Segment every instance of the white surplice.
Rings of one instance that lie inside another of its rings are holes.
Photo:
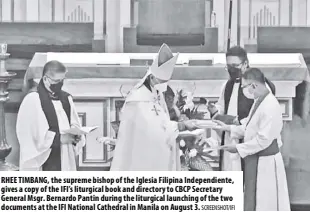
[[[244,138],[244,143],[240,144],[237,144],[237,148],[238,152],[243,159],[246,156],[255,154],[268,147],[272,143],[274,139],[277,139],[279,148],[282,146],[281,135],[283,124],[281,107],[275,96],[273,94],[269,93],[261,103],[246,127],[247,119],[245,124],[238,126],[231,125],[231,138]],[[287,181],[283,159],[280,152],[275,155],[259,157],[257,172],[256,209],[258,211],[290,211],[290,206]],[[253,106],[250,112],[251,115]]]
[[[49,131],[49,126],[41,105],[38,92],[30,92],[23,100],[18,113],[16,129],[17,136],[20,146],[20,162],[19,166],[21,171],[37,171],[42,170],[42,166],[49,157],[51,150],[51,146],[53,142],[55,134],[54,132]],[[62,171],[76,171],[76,156],[80,154],[83,146],[85,145],[85,137],[83,136],[80,142],[75,147],[71,144],[61,144],[61,167]],[[67,116],[60,101],[52,101],[56,112],[60,132],[69,128],[70,126]],[[71,126],[79,127],[80,125],[79,118],[72,99],[70,96],[69,100],[71,108]]]
[[[223,154],[223,158],[221,162],[222,164],[222,171],[242,171],[241,163],[241,159],[239,155],[239,154],[234,153],[230,153],[225,151],[221,154]],[[233,89],[231,95],[226,115],[238,116],[238,97],[240,85],[240,83],[234,83]],[[225,94],[226,82],[222,87],[220,96],[218,101],[215,106],[218,110],[219,115],[220,114],[225,114]],[[239,143],[239,139],[231,138],[230,134],[229,132],[225,132],[224,144],[227,145],[233,144],[237,144]],[[223,132],[217,133],[212,132],[212,137],[218,140],[219,144],[221,143],[222,133]],[[266,82],[267,89],[268,88],[270,92],[271,90]],[[241,123],[244,123],[244,120],[241,120]]]
[[[223,154],[223,158],[221,162],[222,164],[222,171],[240,171],[242,170],[241,165],[241,159],[238,153],[230,153],[225,151],[221,154]],[[238,93],[239,91],[240,83],[235,83],[233,87],[233,88],[229,104],[228,106],[227,115],[237,116],[238,110]],[[225,91],[226,83],[225,83],[222,89],[220,97],[216,105],[219,114],[224,114],[225,112],[225,104],[224,95]],[[238,139],[231,138],[229,133],[227,132],[226,131],[224,140],[225,144],[226,145],[239,143]],[[221,133],[215,135],[220,144],[221,141]]]
[[[140,85],[133,89],[126,99],[122,112],[121,119],[116,147],[113,156],[111,167],[110,171],[171,171],[180,170],[180,164],[179,149],[176,142],[179,133],[177,123],[178,122],[170,121],[168,110],[162,94],[161,92],[159,96],[154,88],[151,92],[145,85]]]

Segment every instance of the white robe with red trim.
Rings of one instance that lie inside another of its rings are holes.
[[[231,125],[231,138],[234,139],[244,138],[244,143],[236,145],[239,155],[243,158],[249,155],[255,154],[270,146],[274,139],[277,139],[279,148],[282,146],[281,135],[283,124],[281,107],[275,96],[273,94],[269,93],[261,103],[246,127],[247,119],[243,125],[237,126]],[[282,155],[280,152],[275,155],[260,157],[258,163],[256,199],[256,211],[290,211],[290,205],[286,174]],[[250,112],[251,115],[253,106]]]

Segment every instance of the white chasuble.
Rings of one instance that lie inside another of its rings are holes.
[[[19,166],[21,171],[37,171],[42,170],[42,166],[48,158],[50,154],[52,144],[54,139],[55,133],[49,130],[49,126],[41,105],[38,92],[30,92],[23,100],[18,113],[16,129],[17,136],[20,146],[20,162]],[[81,141],[75,146],[71,144],[61,144],[61,167],[62,171],[76,171],[76,156],[80,154],[85,143],[85,137],[82,137]],[[60,101],[53,101],[53,103],[57,116],[60,132],[70,127],[68,119],[61,105]],[[80,125],[78,115],[71,97],[69,97],[69,100],[71,108],[71,126],[79,127]]]
[[[146,86],[142,85],[139,87],[134,89],[127,97],[122,110],[122,118],[120,124],[118,136],[111,166],[111,171],[171,171],[180,170],[180,164],[179,151],[176,143],[176,139],[178,135],[178,131],[177,122],[170,121],[169,115],[166,110],[166,105],[163,101],[163,95],[158,95],[155,90],[150,91]]]

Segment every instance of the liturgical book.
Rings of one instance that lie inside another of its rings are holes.
[[[78,135],[84,135],[88,134],[93,131],[97,129],[98,127],[99,126],[95,126],[91,127],[84,127],[76,128],[78,127],[73,127],[67,130],[63,131],[63,132],[67,134]]]

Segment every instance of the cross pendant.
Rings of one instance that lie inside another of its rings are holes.
[[[158,110],[157,110],[155,105],[153,105],[154,109],[152,109],[153,112],[154,110],[157,116],[159,115]]]

